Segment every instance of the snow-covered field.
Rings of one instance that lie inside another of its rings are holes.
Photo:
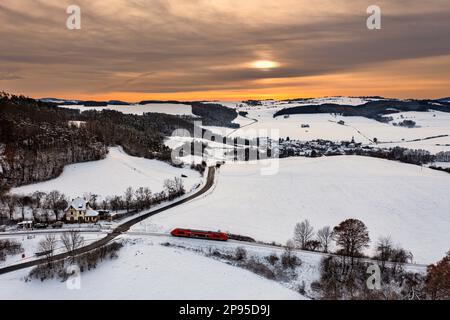
[[[118,259],[102,263],[95,269],[81,274],[81,290],[68,290],[66,284],[58,280],[24,282],[23,278],[29,273],[29,269],[18,271],[0,276],[0,299],[42,299],[46,300],[59,299],[117,299],[121,300],[134,299],[153,299],[157,300],[170,299],[174,300],[197,299],[254,299],[258,300],[275,299],[304,299],[301,295],[275,282],[261,277],[250,272],[183,249],[161,246],[159,243],[166,240],[136,238],[119,251]]]
[[[60,107],[72,109],[77,109],[82,111],[93,110],[102,111],[100,110],[108,109],[117,111],[121,112],[125,114],[131,114],[142,115],[145,113],[163,113],[173,115],[179,115],[194,116],[192,112],[192,107],[189,105],[181,104],[159,103],[160,104],[137,105],[109,105],[105,107],[88,107],[76,105],[61,105]]]
[[[372,241],[372,248],[366,252],[372,254],[374,242],[381,236],[391,236],[393,240],[414,253],[415,261],[419,263],[430,263],[442,258],[449,249],[450,239],[450,199],[447,194],[450,189],[450,174],[416,166],[380,159],[352,156],[342,156],[325,158],[293,158],[280,160],[280,172],[273,176],[262,176],[260,169],[266,165],[237,164],[224,166],[220,171],[218,183],[213,192],[208,196],[149,219],[133,228],[137,231],[167,231],[177,227],[184,227],[226,231],[253,237],[258,240],[284,242],[292,237],[295,224],[308,218],[317,229],[327,225],[334,226],[348,218],[357,218],[362,220],[368,227]]]
[[[148,187],[155,193],[162,191],[165,180],[186,175],[188,178],[182,178],[185,188],[188,191],[201,183],[202,179],[198,172],[187,168],[176,168],[164,162],[129,156],[119,147],[110,148],[107,157],[103,160],[66,166],[61,176],[55,179],[46,182],[34,184],[12,189],[11,192],[17,194],[27,194],[37,191],[49,192],[53,190],[57,190],[72,198],[83,196],[90,193],[99,195],[99,197],[104,197],[116,195],[122,195],[129,186],[135,189],[141,187]]]

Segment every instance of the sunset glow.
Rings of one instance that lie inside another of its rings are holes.
[[[405,9],[403,1],[378,1],[383,13],[383,28],[374,32],[366,28],[367,8],[371,2],[353,0],[345,1],[324,0],[315,6],[306,0],[187,1],[183,0],[130,1],[126,0],[98,1],[78,0],[82,15],[81,30],[67,30],[65,23],[68,1],[50,0],[35,5],[29,1],[3,0],[0,6],[0,18],[2,22],[0,49],[0,86],[2,90],[37,97],[56,97],[76,99],[120,99],[131,101],[146,99],[160,99],[201,100],[206,99],[229,100],[252,98],[286,98],[310,96],[349,95],[377,95],[403,98],[437,98],[449,95],[450,81],[450,18],[450,1],[433,1],[424,6],[422,1],[411,0]]]
[[[267,60],[258,60],[260,61],[256,61],[251,64],[252,68],[261,69],[269,69],[276,68],[279,64],[275,62]]]

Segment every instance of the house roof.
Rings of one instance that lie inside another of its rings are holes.
[[[89,217],[95,217],[99,216],[99,212],[95,210],[91,209],[89,209],[86,211],[86,215],[84,216]]]
[[[85,211],[87,208],[87,202],[84,198],[80,198],[80,197],[73,200],[72,201],[69,206],[69,208],[72,207],[76,210],[81,211]]]
[[[24,221],[19,223],[18,224],[18,225],[22,225],[31,224],[34,222],[32,221]]]

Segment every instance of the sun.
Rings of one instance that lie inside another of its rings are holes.
[[[256,69],[260,69],[267,70],[275,68],[279,66],[280,65],[276,62],[268,60],[259,60],[251,63],[251,67]]]

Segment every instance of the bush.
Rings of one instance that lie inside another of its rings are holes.
[[[22,245],[18,242],[7,239],[5,240],[0,240],[0,261],[4,261],[5,260],[7,255],[14,255],[22,253],[23,251]]]
[[[296,267],[301,265],[301,263],[300,259],[296,258],[298,257],[292,253],[292,248],[288,246],[283,253],[281,257],[281,264],[284,269],[295,269]]]
[[[312,284],[311,287],[314,291],[318,292],[321,299],[340,300],[403,300],[424,299],[424,278],[419,274],[410,273],[403,271],[395,271],[388,267],[381,273],[381,288],[372,290],[367,286],[368,275],[367,271],[370,264],[357,261],[351,264],[341,257],[328,257],[322,259],[320,267],[320,280]]]
[[[278,256],[274,254],[272,254],[270,255],[266,257],[265,256],[266,261],[267,261],[273,266],[280,260]]]
[[[238,261],[242,261],[246,259],[247,255],[247,253],[245,249],[241,247],[238,247],[235,252],[235,260]]]
[[[251,258],[245,266],[246,269],[264,277],[268,279],[275,280],[276,277],[274,271],[272,271],[269,267],[253,258]]]
[[[107,259],[113,259],[118,257],[117,253],[123,246],[123,244],[118,242],[114,242],[112,243],[75,257],[71,265],[77,265],[82,273],[88,270],[95,269],[99,263]],[[28,276],[28,279],[38,279],[42,281],[57,277],[64,281],[68,279],[71,274],[67,272],[67,267],[69,266],[68,259],[47,264],[42,264],[37,266],[31,270]]]

